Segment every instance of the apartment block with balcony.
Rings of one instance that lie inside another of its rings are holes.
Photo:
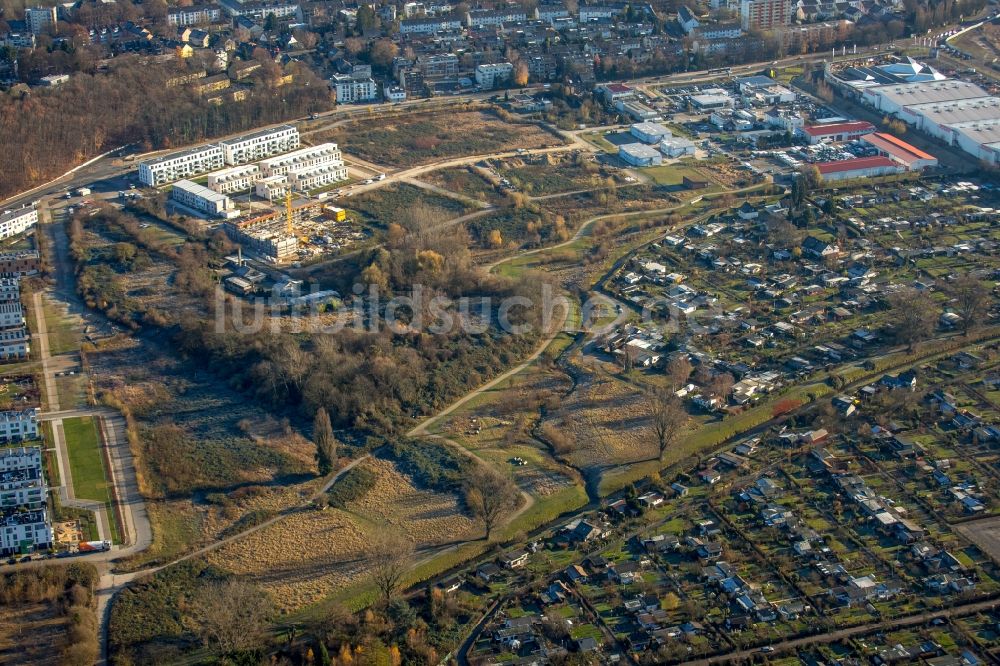
[[[0,239],[7,238],[22,233],[37,224],[38,219],[38,215],[37,211],[33,205],[27,205],[17,209],[5,211],[0,215]]]
[[[18,441],[35,439],[39,438],[39,424],[38,420],[39,408],[28,408],[30,409],[0,411],[0,441]]]
[[[155,187],[185,178],[220,169],[225,166],[224,153],[220,146],[213,144],[207,144],[144,162],[139,165],[139,178],[142,183],[151,187]]]
[[[260,177],[260,168],[253,164],[248,164],[229,168],[211,173],[207,176],[207,187],[217,193],[225,195],[247,191],[254,188],[254,184]]]
[[[226,164],[233,165],[239,165],[258,160],[299,148],[300,144],[300,139],[298,131],[293,125],[281,125],[219,142]]]
[[[315,146],[304,148],[282,155],[260,161],[259,165],[262,176],[267,177],[278,175],[285,175],[294,170],[301,170],[312,167],[328,164],[333,164],[337,166],[343,166],[342,154],[336,143],[323,143]]]

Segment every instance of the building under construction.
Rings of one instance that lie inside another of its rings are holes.
[[[300,200],[293,203],[290,193],[286,193],[283,208],[270,210],[266,213],[224,223],[223,228],[231,240],[239,244],[248,251],[267,261],[280,263],[339,250],[364,238],[364,233],[354,228],[343,209],[318,201]]]
[[[322,202],[306,201],[292,202],[290,194],[286,196],[284,209],[273,210],[264,214],[239,220],[226,221],[223,225],[224,230],[232,241],[238,243],[249,251],[271,261],[278,263],[291,260],[297,255],[299,248],[299,240],[296,234],[296,229],[306,225],[316,217],[322,214]]]

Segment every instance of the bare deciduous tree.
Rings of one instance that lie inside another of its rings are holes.
[[[477,518],[482,521],[485,528],[485,539],[489,542],[496,527],[519,506],[521,499],[520,491],[512,479],[485,465],[481,465],[469,476],[465,496],[468,507]]]
[[[962,317],[963,334],[967,334],[972,330],[980,326],[989,304],[989,293],[985,284],[970,274],[966,274],[959,277],[950,284],[947,290],[949,295],[954,299],[957,314]]]
[[[688,358],[683,355],[677,355],[668,362],[666,369],[666,373],[669,378],[671,387],[676,390],[686,384],[692,373],[693,367]]]
[[[191,617],[203,642],[221,654],[248,652],[265,646],[267,629],[275,611],[272,599],[268,593],[253,583],[235,580],[212,583],[201,589],[190,605]]]
[[[908,349],[912,351],[916,343],[929,337],[933,332],[937,317],[932,301],[915,289],[907,289],[894,293],[889,300],[892,309],[894,333],[897,341],[908,345]]]
[[[651,413],[651,423],[658,450],[659,458],[661,462],[670,446],[677,441],[688,419],[688,415],[679,399],[670,392],[659,390],[647,392],[647,399]]]
[[[388,603],[397,591],[409,566],[411,557],[414,551],[413,543],[400,533],[386,529],[379,533],[375,541],[371,544],[372,552],[369,562],[369,567],[373,580],[381,595],[383,601]]]

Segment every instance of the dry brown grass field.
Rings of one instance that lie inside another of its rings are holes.
[[[16,664],[28,666],[58,666],[61,662],[61,652],[64,646],[70,617],[60,615],[56,604],[42,603],[34,603],[14,606],[5,606],[0,614],[0,664]]]

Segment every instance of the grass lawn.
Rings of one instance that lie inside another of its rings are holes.
[[[63,315],[55,305],[43,298],[43,314],[48,335],[49,351],[50,355],[57,355],[79,349],[79,334],[70,319]]]
[[[110,485],[107,480],[101,448],[95,422],[92,417],[78,417],[63,420],[63,427],[66,440],[75,496],[79,498],[105,502],[110,502]]]
[[[705,180],[705,176],[686,165],[679,163],[671,164],[654,167],[645,168],[640,172],[653,179],[657,184],[664,185],[680,185],[685,177],[695,181],[701,181]],[[712,191],[712,187],[717,187],[715,183],[711,183],[711,185],[701,192]]]

